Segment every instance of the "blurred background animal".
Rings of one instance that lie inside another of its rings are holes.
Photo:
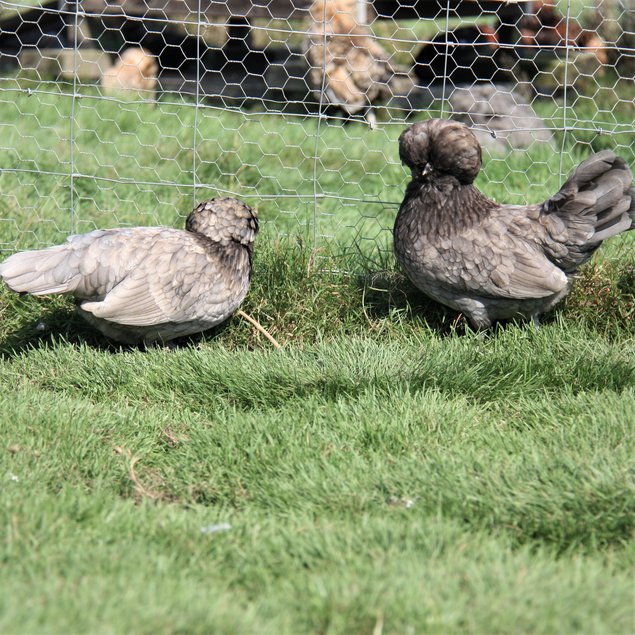
[[[573,18],[567,19],[558,9],[555,3],[542,0],[536,0],[530,4],[529,11],[523,15],[518,25],[521,35],[521,43],[525,46],[545,48],[570,46],[580,49],[584,49],[595,54],[600,64],[605,65],[608,61],[605,43],[594,30],[585,29]]]
[[[554,64],[558,56],[565,58],[565,46],[575,49],[576,57],[592,56],[595,61],[595,71],[601,73],[608,60],[606,44],[598,34],[597,29],[585,29],[575,18],[563,16],[554,3],[542,0],[527,3],[527,10],[508,36],[515,42],[520,35],[520,47],[501,46],[501,36],[510,29],[502,23],[465,25],[437,34],[420,48],[416,55],[413,69],[422,85],[443,82],[452,86],[488,82],[516,83],[519,79],[533,79],[536,74]]]
[[[78,314],[112,340],[129,345],[163,342],[206,330],[226,320],[240,305],[248,290],[251,277],[253,244],[258,231],[258,220],[252,209],[241,201],[231,198],[217,198],[201,203],[187,217],[185,230],[160,227],[144,227],[98,230],[86,234],[70,236],[65,244],[41,250],[21,252],[11,256],[0,265],[0,276],[12,291],[36,295],[67,294],[76,297]]]
[[[608,64],[612,66],[620,77],[631,81],[635,79],[635,0],[595,0],[595,6],[588,16],[587,26],[601,38],[606,44],[606,53]]]
[[[394,225],[394,248],[397,259],[412,282],[427,295],[441,303],[465,313],[474,327],[480,330],[489,328],[495,320],[514,318],[532,319],[537,325],[540,315],[550,310],[568,294],[575,272],[606,239],[633,228],[635,224],[635,190],[631,171],[624,160],[607,150],[591,156],[576,168],[558,192],[541,204],[505,205],[488,199],[472,184],[481,169],[482,154],[480,145],[474,134],[462,123],[440,119],[432,119],[412,125],[399,137],[399,156],[411,172],[412,179],[408,186]]]
[[[304,50],[310,68],[309,81],[318,98],[323,89],[327,102],[333,109],[342,111],[347,115],[365,115],[369,125],[374,126],[376,119],[371,105],[390,99],[396,92],[407,93],[413,83],[406,70],[392,62],[390,54],[374,39],[372,32],[366,25],[359,24],[356,18],[356,0],[315,0],[310,9],[309,33],[305,39]]]
[[[539,117],[525,98],[517,91],[511,90],[491,84],[477,84],[469,87],[455,88],[450,95],[451,118],[462,122],[468,125],[483,147],[491,153],[505,154],[512,150],[529,147],[537,143],[549,144],[555,152],[552,132],[543,120]]]
[[[131,47],[124,50],[120,57],[109,69],[105,71],[101,79],[101,85],[105,94],[112,95],[130,94],[132,96],[154,97],[157,87],[157,79],[159,68],[156,58],[143,48],[137,47]]]
[[[435,82],[445,81],[452,86],[477,82],[509,82],[512,78],[509,71],[505,70],[509,65],[500,60],[507,54],[506,49],[499,46],[498,36],[494,27],[482,24],[475,24],[468,26],[461,26],[447,32],[443,31],[434,36],[431,41],[423,45],[416,54],[413,70],[421,83],[425,85]]]

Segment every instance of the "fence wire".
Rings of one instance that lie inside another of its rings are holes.
[[[0,247],[5,251],[54,243],[70,233],[102,227],[161,224],[179,225],[195,201],[216,195],[235,195],[258,207],[266,232],[304,236],[315,247],[329,238],[358,249],[389,249],[391,228],[408,176],[398,162],[397,135],[411,122],[433,116],[455,117],[473,127],[484,148],[484,170],[478,185],[501,202],[540,201],[547,187],[555,191],[571,168],[591,152],[610,147],[635,165],[635,0],[562,0],[556,3],[477,0],[226,0],[162,0],[0,1]]]

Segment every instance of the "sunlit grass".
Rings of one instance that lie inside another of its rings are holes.
[[[360,125],[323,122],[315,159],[316,120],[204,109],[198,113],[196,154],[193,150],[195,113],[190,104],[124,104],[97,100],[88,94],[76,103],[72,158],[69,95],[3,91],[0,106],[0,240],[4,251],[63,240],[71,229],[161,223],[180,226],[194,199],[229,190],[256,205],[264,223],[255,253],[253,285],[243,307],[284,345],[277,351],[241,318],[174,350],[120,350],[79,320],[67,299],[21,297],[0,291],[0,487],[2,503],[0,626],[1,633],[501,633],[627,635],[633,625],[635,363],[633,237],[615,238],[584,268],[567,303],[539,329],[509,324],[482,338],[472,333],[460,315],[423,298],[398,272],[391,253],[390,230],[408,176],[398,162],[396,140],[404,124],[386,120],[375,133]],[[559,153],[536,147],[504,157],[489,157],[478,186],[502,202],[544,201],[561,183]],[[598,140],[555,137],[564,146],[563,173],[590,152]],[[601,141],[633,160],[634,138],[602,134]],[[548,121],[562,113],[543,107]],[[629,117],[616,108],[617,124]]]

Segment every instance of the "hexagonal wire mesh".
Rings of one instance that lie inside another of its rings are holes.
[[[194,202],[218,194],[236,195],[257,206],[269,232],[304,234],[314,246],[327,237],[369,254],[390,247],[390,229],[408,177],[399,163],[396,139],[407,123],[431,116],[455,117],[472,125],[484,146],[485,168],[478,185],[506,203],[540,199],[546,187],[555,192],[569,168],[594,149],[613,147],[633,165],[635,156],[634,112],[635,20],[633,0],[561,0],[557,3],[477,0],[224,0],[90,0],[76,1],[0,0],[0,242],[4,251],[51,243],[69,234],[99,227],[146,224],[180,224]]]

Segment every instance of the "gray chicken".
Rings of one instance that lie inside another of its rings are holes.
[[[538,317],[551,309],[567,295],[575,272],[605,240],[635,226],[635,191],[632,174],[625,161],[610,151],[599,152],[580,164],[556,194],[540,205],[501,205],[485,197],[472,183],[481,169],[481,148],[474,134],[460,122],[432,119],[412,125],[399,137],[399,152],[402,162],[410,168],[412,175],[394,225],[394,246],[397,259],[413,283],[434,300],[465,313],[477,330],[488,329],[495,320],[520,317],[538,322]]]
[[[252,209],[241,201],[231,198],[215,198],[200,204],[187,216],[186,231],[162,227],[145,227],[99,230],[85,234],[70,236],[65,244],[41,250],[16,253],[0,265],[0,275],[12,291],[36,295],[71,294],[77,299],[79,314],[110,339],[129,345],[162,342],[206,330],[226,320],[240,305],[248,290],[251,276],[253,244],[258,231],[258,220]]]

